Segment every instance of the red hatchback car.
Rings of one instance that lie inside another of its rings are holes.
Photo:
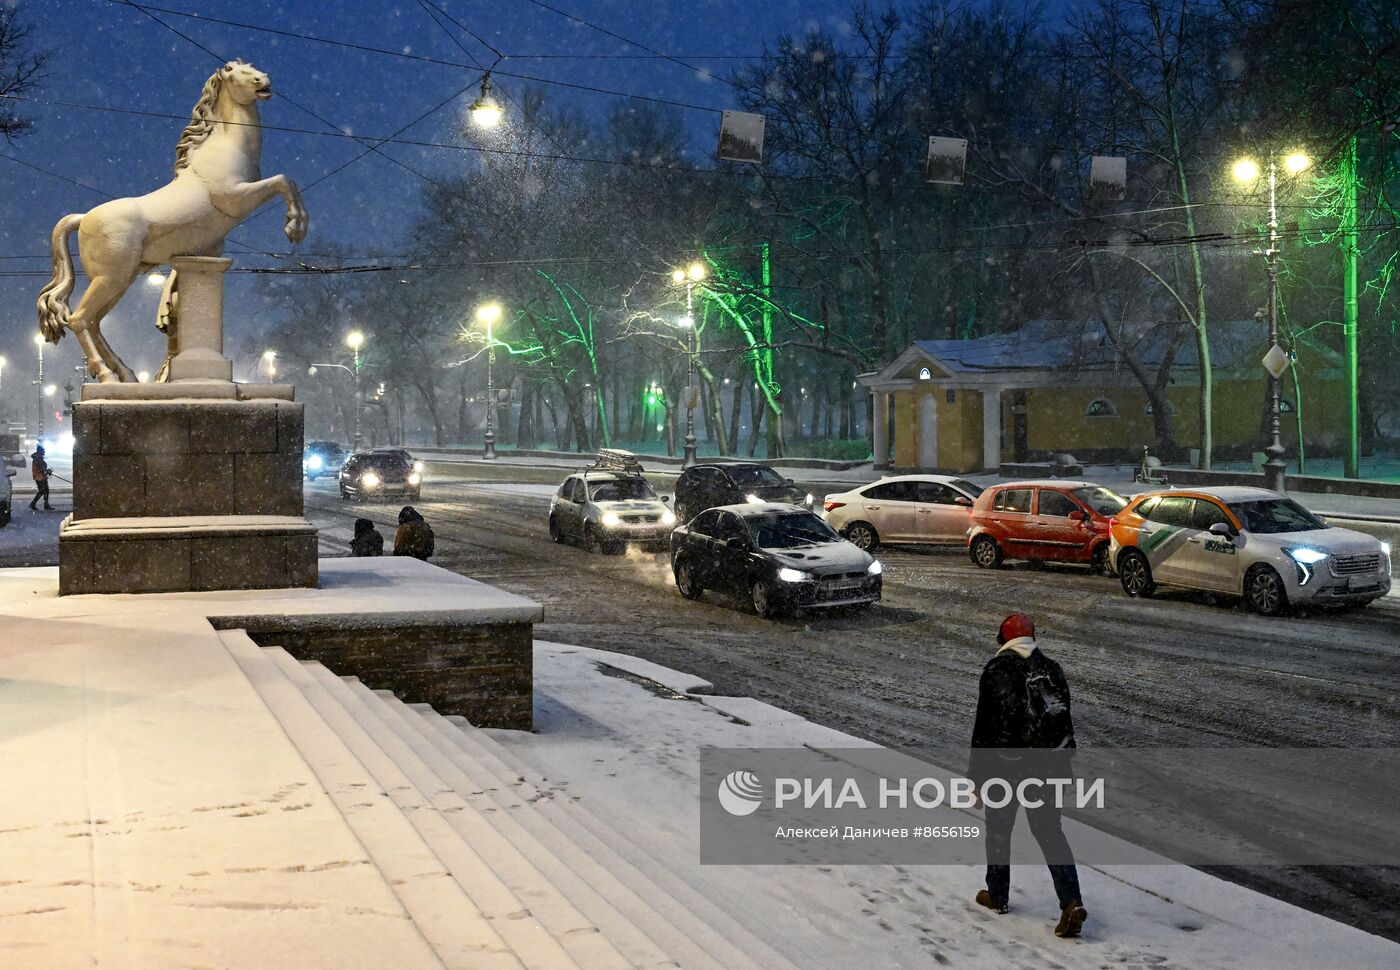
[[[997,568],[1006,559],[1084,563],[1096,570],[1106,573],[1110,519],[1125,507],[1128,501],[1111,490],[1091,483],[1055,480],[1017,482],[993,486],[982,493],[972,507],[968,549],[973,562],[983,568]]]

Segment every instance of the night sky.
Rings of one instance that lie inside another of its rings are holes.
[[[182,121],[45,105],[28,106],[38,130],[0,152],[115,196],[139,195],[170,179],[174,145],[201,87],[220,61],[138,11],[109,0],[31,0],[23,5],[40,44],[55,54],[40,98],[176,114]],[[222,57],[241,57],[269,73],[278,89],[342,130],[385,136],[474,80],[477,71],[315,43],[156,12],[168,24]],[[735,107],[733,87],[660,59],[533,59],[528,54],[639,54],[644,52],[525,0],[437,0],[439,6],[510,58],[499,69],[706,105]],[[821,25],[846,30],[847,0],[684,0],[561,0],[549,4],[670,55],[757,54],[763,40]],[[93,207],[105,196],[0,158],[0,256],[40,257],[0,260],[0,272],[42,271],[42,277],[0,276],[0,353],[9,359],[2,393],[29,395],[34,363],[35,295],[47,278],[47,237],[59,216]],[[469,56],[438,26],[417,0],[285,0],[157,0],[160,7],[468,64],[493,61],[496,55],[454,25],[448,25]],[[333,241],[366,256],[401,252],[402,233],[417,213],[422,180],[373,153],[307,193],[313,229],[299,251],[315,254]],[[353,139],[268,131],[263,154],[264,175],[284,171],[303,186],[364,151]],[[119,352],[137,369],[156,369],[163,343],[152,324],[157,290],[138,283],[103,325]],[[385,145],[382,150],[429,176],[449,175],[473,164],[470,152]],[[423,141],[453,142],[474,92],[444,107],[401,136]],[[279,206],[270,207],[234,234],[248,247],[287,252]],[[236,344],[240,321],[256,317],[255,280],[247,275],[228,278],[229,343]],[[330,128],[282,98],[262,105],[263,123],[323,131]],[[81,360],[71,335],[46,351],[46,379],[68,380]],[[619,99],[551,85],[551,96],[600,118]],[[707,112],[687,111],[700,163],[712,144],[719,116]],[[740,62],[686,57],[724,75]],[[525,83],[503,77],[496,82],[508,92]]]
[[[35,294],[48,278],[48,235],[60,215],[90,209],[106,197],[144,194],[170,179],[177,138],[203,83],[225,58],[242,57],[270,74],[275,88],[330,122],[330,126],[276,96],[262,105],[263,124],[386,136],[480,76],[476,70],[324,45],[155,11],[156,16],[218,55],[220,60],[128,6],[113,0],[29,0],[22,4],[39,45],[54,53],[41,98],[170,114],[178,118],[157,118],[48,105],[27,105],[38,129],[0,152],[82,184],[77,186],[0,157],[0,274],[31,270],[40,276],[0,275],[0,353],[8,358],[2,393],[10,401],[29,399],[34,364]],[[498,69],[722,108],[737,107],[737,91],[718,79],[663,59],[611,58],[577,59],[529,58],[531,54],[637,55],[644,52],[527,0],[436,0],[437,5],[509,57]],[[850,0],[548,0],[553,6],[655,49],[726,76],[742,62],[702,55],[753,55],[785,33],[801,34],[819,24],[841,35],[849,30]],[[449,23],[467,54],[435,23],[419,0],[152,0],[155,6],[466,64],[496,59],[487,47]],[[421,178],[373,153],[307,193],[312,231],[299,252],[315,255],[332,242],[369,256],[403,252],[402,235],[419,210]],[[304,186],[365,150],[352,139],[269,131],[263,148],[263,175],[284,172]],[[133,368],[155,370],[163,355],[163,340],[153,326],[157,290],[139,281],[104,324],[104,331]],[[468,152],[387,145],[381,150],[433,177],[469,170],[474,156]],[[454,142],[475,91],[451,102],[400,137],[424,141]],[[230,276],[227,307],[230,350],[238,346],[239,330],[263,311],[255,298],[255,277]],[[280,201],[234,232],[243,245],[283,253],[291,249],[283,234]],[[718,127],[718,113],[684,111],[694,143],[691,163],[708,164]],[[46,380],[74,380],[80,357],[70,334],[58,348],[46,348]],[[551,96],[599,119],[619,100],[615,97],[550,86]],[[507,93],[521,89],[522,81],[498,78]],[[248,378],[251,361],[237,361],[239,379]],[[229,253],[249,265],[274,261]]]

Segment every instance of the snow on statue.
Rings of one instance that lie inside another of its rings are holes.
[[[176,147],[175,179],[146,196],[110,200],[83,214],[70,214],[59,220],[52,233],[53,277],[37,298],[41,331],[50,342],[57,343],[66,325],[77,336],[92,376],[104,382],[135,382],[135,373],[121,361],[101,334],[100,321],[114,308],[137,276],[169,262],[173,256],[221,256],[226,235],[265,203],[280,195],[286,203],[285,235],[295,244],[304,240],[309,221],[296,185],[283,174],[262,178],[259,162],[263,142],[257,103],[272,96],[269,76],[242,61],[231,61],[209,78]],[[158,380],[165,380],[177,338],[176,274],[172,271],[167,279],[158,326],[170,337],[170,350]],[[90,281],[75,311],[70,311],[67,301],[74,287],[74,269],[66,238],[76,229],[79,236],[79,252]]]

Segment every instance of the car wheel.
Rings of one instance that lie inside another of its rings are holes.
[[[688,559],[681,559],[675,564],[674,573],[677,588],[684,597],[690,600],[699,600],[703,594],[704,590],[695,573],[694,567]]]
[[[863,551],[872,551],[878,548],[880,542],[878,533],[874,526],[866,522],[860,521],[848,526],[845,533],[847,540]]]
[[[1155,581],[1153,580],[1150,563],[1142,553],[1129,550],[1119,558],[1118,570],[1122,587],[1125,593],[1132,597],[1150,597],[1155,591]]]
[[[1090,568],[1093,573],[1101,575],[1110,575],[1108,559],[1109,543],[1100,543],[1091,552]]]
[[[1253,567],[1246,576],[1244,585],[1245,601],[1253,611],[1265,616],[1277,616],[1284,612],[1288,605],[1287,595],[1282,580],[1274,569],[1266,565],[1260,564]]]
[[[548,529],[550,540],[555,543],[561,543],[564,537],[556,516],[550,515],[548,522]]]
[[[969,548],[970,556],[973,562],[978,566],[985,569],[994,569],[1000,567],[1003,561],[1003,553],[997,542],[990,536],[983,535],[975,538]]]
[[[761,579],[753,583],[751,589],[751,600],[755,613],[760,617],[766,619],[773,619],[779,615],[779,611],[772,599],[770,585]]]

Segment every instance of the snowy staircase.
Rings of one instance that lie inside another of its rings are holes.
[[[534,774],[498,742],[459,718],[443,718],[424,705],[405,705],[388,693],[370,690],[354,678],[339,678],[318,663],[301,663],[279,648],[261,648],[239,630],[219,636],[321,783],[444,967],[490,970],[625,970],[629,968],[694,968],[698,970],[794,970],[791,963],[761,940],[758,929],[744,924],[744,900],[728,899],[708,888],[693,869],[650,853],[619,829],[570,799],[553,799]]]

